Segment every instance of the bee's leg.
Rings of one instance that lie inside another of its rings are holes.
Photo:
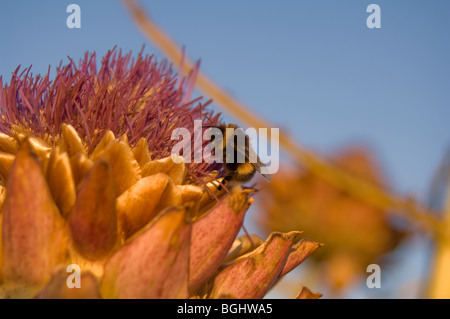
[[[225,175],[225,176],[219,185],[217,189],[219,191],[221,191],[223,186],[225,186],[231,179],[232,181],[233,176],[231,175]]]
[[[256,183],[255,183],[251,184],[251,185],[247,187],[242,187],[245,188],[252,189],[256,192],[260,191],[259,190],[257,187],[258,184]]]
[[[246,235],[249,240],[251,245],[253,249],[256,248],[254,243],[250,235],[246,229],[244,225],[242,225],[242,229]]]

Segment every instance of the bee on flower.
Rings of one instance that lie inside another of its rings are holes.
[[[105,54],[98,68],[95,54],[88,54],[77,64],[73,61],[56,69],[56,77],[33,75],[29,69],[15,70],[9,84],[0,79],[0,296],[7,298],[261,298],[285,274],[294,268],[321,245],[316,242],[300,237],[300,231],[274,232],[265,241],[252,235],[251,246],[246,236],[237,238],[247,210],[253,202],[254,190],[236,186],[220,192],[211,187],[211,181],[226,174],[225,168],[219,163],[172,161],[171,150],[176,142],[171,139],[171,132],[179,126],[192,130],[196,119],[207,125],[219,125],[220,115],[206,109],[210,102],[202,103],[200,98],[191,99],[190,94],[196,71],[181,79],[168,64],[140,52],[136,59],[115,49]],[[67,274],[64,270],[71,264],[79,265],[85,285],[80,289],[69,289],[66,284]]]

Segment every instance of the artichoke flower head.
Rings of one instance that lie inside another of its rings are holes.
[[[223,173],[222,165],[215,163],[188,163],[172,160],[171,150],[178,141],[170,139],[173,129],[183,127],[193,131],[195,119],[206,126],[218,125],[220,115],[206,109],[209,102],[202,104],[200,98],[192,99],[196,70],[183,77],[173,73],[171,66],[141,52],[136,58],[113,49],[106,54],[97,70],[96,55],[87,53],[77,66],[73,61],[57,68],[55,78],[35,76],[27,69],[21,73],[16,69],[9,84],[4,84],[0,77],[0,206],[0,296],[4,298],[139,298],[261,298],[280,277],[298,265],[320,245],[312,240],[300,239],[300,232],[272,233],[264,243],[258,236],[236,238],[243,224],[245,214],[253,201],[252,190],[239,187],[218,190],[213,181]],[[67,283],[69,265],[77,265],[80,270],[81,287],[71,288]]]

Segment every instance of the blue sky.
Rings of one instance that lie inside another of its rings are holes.
[[[155,0],[141,2],[157,23],[181,45],[185,45],[188,56],[193,60],[201,59],[201,69],[228,91],[274,125],[289,132],[303,145],[318,152],[329,154],[347,144],[358,142],[369,146],[376,154],[393,189],[401,194],[412,193],[424,199],[434,172],[450,145],[450,36],[450,1],[410,1],[404,0],[374,1],[353,0],[265,1]],[[101,0],[92,1],[82,0],[13,1],[0,0],[0,74],[4,81],[9,81],[11,74],[18,65],[31,66],[34,73],[45,73],[50,65],[54,68],[61,60],[67,63],[67,55],[78,61],[86,50],[95,51],[100,56],[116,45],[126,52],[132,50],[137,53],[144,43],[146,52],[161,55],[138,31],[120,2]],[[66,25],[66,8],[71,2],[81,6],[81,29],[68,29]],[[381,7],[381,29],[369,29],[366,25],[366,8],[372,2]],[[225,115],[227,120],[236,121],[231,116]]]
[[[201,0],[188,1],[170,0],[140,1],[159,25],[181,45],[185,46],[189,57],[194,60],[201,59],[201,67],[204,72],[256,112],[293,135],[301,144],[324,154],[330,153],[349,143],[360,142],[370,146],[376,153],[393,188],[401,193],[413,193],[423,198],[435,169],[449,146],[450,136],[448,121],[450,117],[450,45],[446,31],[450,30],[450,1],[376,1],[381,9],[381,29],[369,29],[366,25],[366,7],[372,1],[229,1],[225,2]],[[137,51],[146,43],[146,52],[160,54],[137,30],[119,1],[17,1],[1,0],[0,5],[0,25],[2,44],[0,48],[0,73],[5,81],[9,80],[11,72],[20,64],[26,66],[33,65],[33,73],[45,73],[49,65],[53,67],[68,56],[78,60],[87,49],[102,55],[116,44],[125,51]],[[68,29],[66,25],[66,8],[71,2],[81,6],[81,29]]]

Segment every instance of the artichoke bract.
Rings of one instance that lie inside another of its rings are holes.
[[[113,49],[102,59],[98,72],[95,53],[86,55],[77,66],[71,59],[69,64],[57,67],[56,78],[33,76],[28,69],[19,74],[18,67],[8,85],[1,82],[0,101],[0,206],[0,297],[8,298],[261,298],[287,272],[295,267],[321,245],[311,240],[301,240],[299,232],[273,233],[265,242],[256,236],[237,238],[248,209],[253,202],[254,190],[239,187],[218,190],[213,181],[224,172],[221,165],[214,163],[188,163],[173,160],[171,149],[177,141],[171,139],[171,132],[179,126],[194,130],[194,121],[200,120],[207,125],[217,125],[220,115],[206,109],[208,104],[191,98],[196,71],[181,77],[174,73],[169,65],[141,52],[136,58]],[[74,264],[80,270],[79,287],[68,284]]]

